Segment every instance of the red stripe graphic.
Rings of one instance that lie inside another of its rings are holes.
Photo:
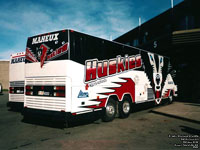
[[[165,93],[163,97],[165,97],[165,98],[170,96],[170,94],[171,90],[169,88]]]
[[[38,61],[34,56],[33,54],[27,46],[26,51],[26,59],[32,62],[38,62]]]
[[[120,101],[121,99],[122,101],[122,96],[126,93],[130,94],[133,102],[135,102],[135,85],[134,81],[130,78],[120,78],[122,79],[126,81],[127,82],[114,82],[117,84],[122,85],[119,87],[113,87],[108,89],[113,89],[114,91],[115,92],[104,93],[104,95],[117,95]]]
[[[156,95],[156,98],[160,98],[161,96],[161,92],[160,91],[156,91],[155,95],[156,93],[155,97]]]
[[[47,52],[47,51],[49,48],[44,44],[43,43],[40,47],[41,50],[42,48],[42,54],[40,60],[41,58],[40,63],[41,69],[43,65],[46,58]]]
[[[24,55],[21,55],[17,56],[12,56],[12,58],[16,58],[26,56]]]
[[[108,95],[117,95],[120,101],[121,99],[122,101],[122,98],[125,93],[127,94],[127,93],[131,95],[132,101],[133,102],[135,102],[135,85],[134,81],[130,78],[120,78],[122,79],[126,81],[127,82],[114,82],[117,84],[122,85],[119,87],[115,87],[109,88],[107,89],[112,89],[115,91],[106,93],[101,93],[99,94]],[[106,102],[107,98],[103,98],[101,99],[97,98],[95,101],[101,102],[100,103],[99,105],[95,105],[87,106],[87,108],[97,108],[95,109],[105,107]]]
[[[102,98],[104,99],[96,99],[95,101],[101,102],[99,103],[101,104],[97,105],[85,106],[88,108],[93,108],[97,109],[100,108],[105,107],[106,102],[107,98]]]

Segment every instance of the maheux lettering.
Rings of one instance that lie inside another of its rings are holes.
[[[18,63],[25,62],[25,57],[21,57],[17,58],[11,59],[11,64]]]
[[[58,37],[59,33],[54,33],[56,34],[51,34],[42,36],[36,37],[32,39],[32,44],[36,44],[50,41],[54,41],[58,40]]]
[[[139,68],[142,66],[141,55],[139,54],[137,55],[133,55],[131,56],[125,55],[125,57],[122,57],[119,55],[115,58],[107,60],[99,61],[97,60],[99,59],[86,60],[85,65],[85,82],[88,82],[108,76],[123,72],[129,70]]]

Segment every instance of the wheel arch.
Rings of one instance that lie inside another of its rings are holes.
[[[106,107],[108,102],[111,97],[116,103],[119,102],[119,99],[117,95],[115,94],[111,95],[108,96],[106,101],[105,106]]]
[[[117,103],[122,102],[125,96],[126,96],[130,99],[131,103],[135,103],[135,100],[130,93],[124,93],[121,98],[122,99],[119,98],[117,94],[113,94],[108,96],[106,101],[105,106],[105,108],[110,98],[113,98],[116,102]]]
[[[131,94],[129,93],[124,93],[123,97],[122,95],[122,100],[120,101],[123,101],[124,97],[128,97],[129,98],[131,103],[135,103],[135,102]]]

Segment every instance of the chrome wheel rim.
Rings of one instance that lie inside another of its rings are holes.
[[[126,101],[123,103],[123,111],[125,114],[129,113],[130,109],[130,103]]]
[[[170,102],[174,101],[173,100],[173,97],[171,95],[169,98]]]
[[[115,112],[115,109],[113,105],[108,105],[106,108],[106,112],[108,116],[113,116]]]

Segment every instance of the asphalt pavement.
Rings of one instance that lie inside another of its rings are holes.
[[[65,128],[61,125],[50,121],[36,120],[25,121],[19,111],[12,110],[6,106],[8,99],[8,93],[5,93],[0,96],[0,149],[5,150],[23,149],[24,150],[75,150],[79,149],[91,150],[95,149],[100,150],[130,150],[186,150],[199,149],[200,145],[200,104],[195,103],[175,102],[169,105],[165,104],[159,106],[155,106],[152,104],[144,104],[135,106],[134,111],[128,118],[124,119],[117,118],[113,121],[108,123],[102,122],[98,115],[86,115],[80,116],[70,123],[69,128]]]

